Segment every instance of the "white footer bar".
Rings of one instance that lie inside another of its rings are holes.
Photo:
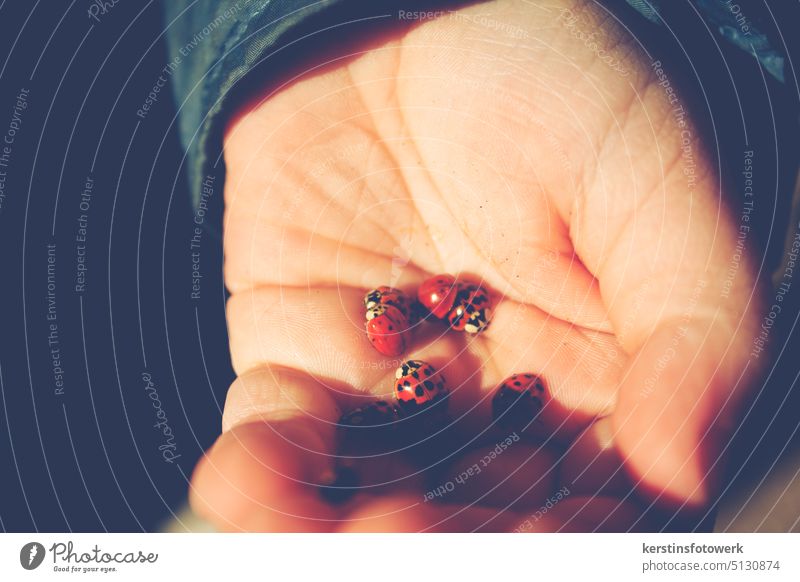
[[[765,580],[800,580],[800,536],[791,534],[339,534],[0,534],[0,580],[170,580],[193,575],[205,581],[217,579],[232,582],[257,574],[260,580],[276,580],[410,582],[487,580],[492,582],[598,580],[690,580],[694,581]]]

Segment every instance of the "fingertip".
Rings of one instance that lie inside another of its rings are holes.
[[[555,485],[556,461],[555,452],[539,444],[512,441],[509,437],[499,445],[481,447],[467,453],[450,466],[438,487],[444,487],[446,500],[453,503],[478,504],[502,509],[512,507],[516,510],[538,506],[552,493]]]
[[[319,430],[333,432],[335,424],[341,413],[334,397],[329,389],[321,384],[312,376],[299,370],[278,366],[260,366],[243,373],[235,379],[228,391],[223,416],[223,431],[227,431],[238,425],[253,422],[272,421],[297,417],[316,420],[320,423]]]
[[[612,425],[618,450],[638,491],[662,505],[691,511],[701,509],[709,504],[715,492],[717,474],[721,466],[719,455],[723,420],[720,381],[715,372],[720,365],[718,359],[698,355],[705,346],[700,346],[683,332],[665,328],[653,335],[636,355],[621,387],[619,401],[612,417]]]
[[[325,461],[320,462],[319,454],[303,447],[314,438],[309,438],[308,429],[301,426],[282,427],[282,433],[267,423],[251,423],[238,426],[223,434],[198,464],[193,475],[189,501],[196,512],[224,531],[329,531],[338,514],[336,508],[324,502],[319,493],[319,483],[330,463]],[[295,436],[295,442],[288,440],[287,435]]]

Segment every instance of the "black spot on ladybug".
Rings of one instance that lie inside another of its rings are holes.
[[[428,380],[425,380],[424,385],[427,390],[430,391],[434,389],[434,385],[432,381]]]
[[[419,385],[418,385],[415,390],[415,395],[418,397],[422,397],[424,394],[424,390],[423,386]]]
[[[514,384],[516,386],[521,386],[521,382],[519,381],[515,381]]]
[[[472,302],[472,304],[478,306],[482,305],[488,301],[488,299],[485,295],[481,294],[477,294],[473,297]]]

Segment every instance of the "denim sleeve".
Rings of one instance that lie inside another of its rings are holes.
[[[193,199],[198,202],[205,175],[214,170],[221,147],[224,122],[229,115],[233,98],[244,76],[258,63],[268,59],[270,54],[289,42],[305,21],[344,0],[163,0],[167,41],[168,61],[171,65],[171,77],[178,108],[178,131],[186,156],[187,175]]]
[[[769,74],[779,81],[784,82],[785,55],[772,40],[769,34],[771,25],[763,16],[764,9],[758,10],[745,0],[691,0],[696,10],[712,31],[726,42],[754,56]],[[660,13],[662,5],[671,0],[625,0],[630,5],[651,22],[662,24]]]

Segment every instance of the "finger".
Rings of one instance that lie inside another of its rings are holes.
[[[521,441],[515,433],[494,445],[480,447],[465,454],[450,466],[438,483],[431,484],[427,498],[437,502],[475,504],[519,511],[529,507],[541,505],[554,490],[556,471],[556,455],[541,445]]]
[[[265,365],[250,369],[239,375],[228,390],[222,420],[223,431],[227,431],[238,425],[250,422],[273,422],[297,418],[318,423],[321,435],[330,436],[336,422],[341,414],[341,410],[332,395],[315,379],[303,371],[275,365]]]
[[[199,510],[224,529],[242,529],[264,531],[303,531],[304,527],[325,531],[334,526],[334,520],[359,504],[364,496],[404,491],[422,490],[423,474],[398,454],[387,452],[344,451],[345,457],[337,458],[337,444],[341,444],[341,429],[336,425],[341,412],[328,390],[300,371],[275,367],[262,367],[248,372],[237,378],[229,391],[223,418],[223,431],[235,433],[236,439],[221,438],[208,454],[194,480],[193,502]],[[343,469],[353,476],[352,482],[335,481]],[[263,433],[256,444],[247,443],[251,430]],[[240,431],[246,431],[246,438],[239,438]]]
[[[616,446],[610,417],[604,417],[594,422],[571,444],[559,466],[559,485],[567,487],[574,495],[608,495],[622,498],[633,490],[633,485],[625,471],[623,460]]]
[[[193,477],[192,502],[198,511],[223,529],[287,530],[309,528],[316,531],[328,529],[337,510],[327,507],[319,493],[319,486],[335,479],[334,453],[336,424],[340,411],[329,391],[309,376],[299,371],[273,366],[249,370],[237,378],[229,391],[223,418],[224,433],[201,461]]]
[[[353,468],[357,475],[358,481],[351,506],[361,504],[363,496],[373,496],[381,494],[397,494],[402,492],[411,493],[421,496],[419,492],[424,490],[425,474],[424,470],[410,462],[408,458],[400,453],[392,451],[383,451],[377,454],[361,454],[356,450],[346,451],[339,463]]]
[[[296,419],[271,423],[258,422],[239,425],[223,434],[208,453],[200,461],[193,475],[190,499],[193,509],[201,516],[225,531],[330,531],[339,515],[339,509],[325,502],[320,494],[319,484],[326,479],[326,468],[310,447],[318,449],[324,448],[316,431]]]
[[[394,370],[391,360],[380,355],[369,343],[364,328],[363,291],[347,287],[311,289],[266,286],[233,294],[227,303],[231,351],[235,371],[239,372],[261,366],[265,362],[302,371],[326,385],[335,393],[344,395],[348,392],[365,392],[381,378]]]
[[[645,531],[651,529],[640,518],[640,509],[632,502],[625,502],[613,497],[583,496],[567,498],[543,507],[512,525],[509,531],[521,533],[561,532],[565,533],[616,532]]]
[[[612,418],[617,443],[633,479],[642,492],[674,508],[696,511],[708,505],[718,487],[719,472],[723,469],[721,454],[734,426],[739,408],[751,381],[744,365],[741,344],[730,346],[730,329],[709,321],[704,326],[697,322],[686,328],[666,327],[658,330],[636,354],[622,384],[618,406]],[[683,337],[676,346],[675,337]]]

